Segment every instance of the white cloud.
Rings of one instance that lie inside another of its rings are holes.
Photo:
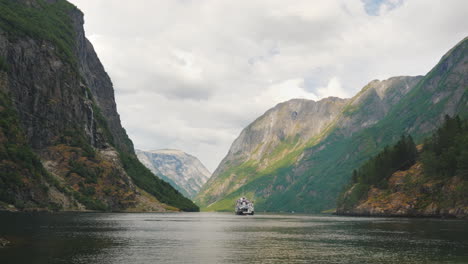
[[[377,78],[382,79],[397,75],[412,75],[425,74],[440,58],[443,53],[468,34],[468,22],[466,18],[467,0],[326,0],[308,1],[259,0],[251,1],[207,0],[187,1],[177,0],[145,0],[123,1],[101,0],[70,0],[85,12],[85,28],[115,86],[117,103],[123,124],[137,147],[142,149],[177,148],[198,156],[211,170],[215,168],[243,127],[280,101],[296,98],[318,99],[329,96],[347,97],[353,95],[369,81]]]
[[[329,81],[326,87],[321,87],[317,89],[318,98],[324,98],[332,96],[343,98],[348,98],[352,96],[352,95],[341,87],[341,83],[337,77],[332,77]]]
[[[263,91],[257,96],[255,98],[255,103],[264,107],[265,108],[269,108],[277,104],[288,100],[292,98],[298,98],[316,100],[318,99],[314,93],[304,90],[304,80],[300,78],[286,80],[282,82],[273,84]]]

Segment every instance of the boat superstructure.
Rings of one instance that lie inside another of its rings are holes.
[[[236,201],[235,210],[236,215],[254,215],[254,206],[253,202],[250,201],[244,197],[242,197]]]

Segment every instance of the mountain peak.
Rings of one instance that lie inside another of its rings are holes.
[[[445,54],[442,57],[439,63],[443,61],[445,59],[453,54],[453,52],[459,48],[465,48],[464,46],[468,44],[468,36],[467,36],[459,42]]]
[[[165,180],[187,197],[192,197],[196,195],[202,186],[209,178],[211,174],[201,162],[195,157],[180,150],[172,149],[161,149],[157,150],[145,151],[140,150],[136,150],[137,156],[142,163],[156,175]]]

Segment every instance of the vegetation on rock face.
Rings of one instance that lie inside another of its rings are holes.
[[[56,200],[51,199],[50,192],[53,188],[70,197],[68,209],[79,208],[78,202],[90,210],[125,209],[125,203],[135,203],[131,191],[125,183],[120,181],[113,176],[112,164],[106,162],[96,154],[95,150],[77,134],[66,136],[62,140],[69,143],[69,145],[62,144],[48,148],[45,152],[45,156],[51,155],[60,156],[60,163],[56,167],[61,169],[56,172],[57,176],[62,176],[63,181],[59,181],[48,173],[38,157],[29,146],[15,110],[6,93],[0,92],[0,201],[13,205],[18,209],[39,208],[46,208],[50,210],[61,210],[63,205]]]
[[[53,208],[57,207],[46,199],[49,186],[44,184],[45,179],[51,179],[49,175],[42,165],[41,161],[29,146],[25,138],[19,123],[17,115],[8,97],[5,93],[0,91],[0,189],[0,200],[14,205],[18,208],[31,207],[46,207]],[[33,189],[36,194],[32,197],[30,192],[26,192],[25,189]]]
[[[8,71],[8,65],[4,57],[2,56],[0,56],[0,72],[3,71]]]
[[[59,50],[59,55],[66,61],[72,64],[76,64],[76,57],[73,52],[75,45],[75,33],[69,15],[70,10],[77,8],[65,0],[59,0],[54,3],[46,3],[42,0],[34,1],[35,5],[29,6],[17,2],[12,0],[0,0],[0,28],[5,31],[13,37],[21,37],[25,35],[33,38],[52,42]]]
[[[0,38],[5,39],[6,46],[0,52],[0,91],[10,91],[0,93],[0,207],[14,205],[17,209],[40,208],[76,210],[125,210],[129,208],[144,208],[195,211],[199,208],[165,182],[150,173],[137,159],[132,150],[133,144],[125,133],[115,132],[108,125],[109,117],[103,115],[97,103],[92,96],[83,71],[77,63],[87,63],[78,58],[80,47],[76,43],[78,37],[74,24],[82,22],[80,11],[66,0],[47,1],[43,0],[0,0]],[[48,67],[51,58],[41,51],[45,46],[62,61],[53,70],[39,67]],[[11,103],[10,99],[19,97],[17,88],[27,91],[30,96],[20,102]],[[84,48],[94,67],[102,68],[94,53]],[[111,84],[103,84],[93,89],[107,89],[107,96],[113,92]],[[114,135],[122,136],[121,140],[128,148],[116,146]],[[46,107],[39,108],[31,105],[30,99],[39,105],[44,106],[43,102],[51,103],[50,108]],[[145,198],[142,189],[155,196],[158,200]],[[108,80],[108,76],[104,72],[93,77]],[[18,59],[24,54],[29,54],[28,60]],[[36,135],[43,135],[48,138],[43,140]],[[122,129],[119,123],[113,127]],[[42,109],[44,113],[34,113]],[[38,143],[32,149],[33,142]]]
[[[462,217],[468,216],[468,169],[468,121],[462,122],[458,116],[454,118],[446,116],[443,125],[431,136],[424,140],[424,146],[418,157],[415,151],[414,144],[408,140],[403,138],[390,150],[386,149],[368,161],[361,167],[353,172],[351,183],[345,188],[338,200],[338,213],[344,214],[407,215],[420,215],[433,216],[450,215]]]

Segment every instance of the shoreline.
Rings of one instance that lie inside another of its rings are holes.
[[[428,215],[420,214],[381,214],[361,213],[334,213],[332,214],[338,216],[359,217],[370,217],[391,218],[404,218],[425,219],[437,219],[448,220],[452,219],[461,220],[468,220],[468,216],[467,215],[459,216],[451,214]]]

